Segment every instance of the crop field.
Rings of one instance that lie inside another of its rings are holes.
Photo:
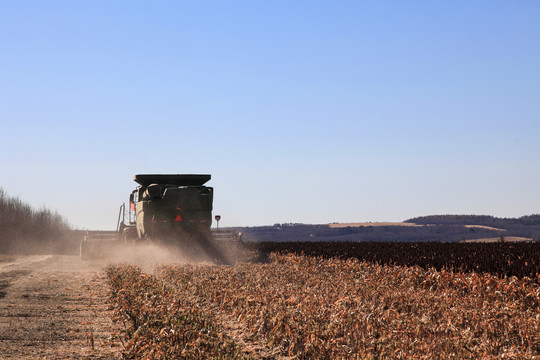
[[[265,243],[247,243],[247,247],[263,256],[275,252],[301,254],[313,256],[319,256],[328,259],[337,257],[343,259],[352,258],[382,264],[413,266],[419,266],[426,270],[432,268],[440,270],[444,269],[457,272],[472,272],[487,273],[501,277],[510,277],[515,276],[519,278],[528,277],[540,283],[540,242],[470,243],[410,242],[267,242]]]
[[[342,258],[271,252],[266,263],[237,263],[234,267],[203,264],[158,265],[151,274],[133,265],[114,265],[107,268],[115,317],[123,328],[124,355],[128,358],[163,359],[173,358],[194,359],[315,359],[434,358],[453,359],[538,358],[540,354],[540,288],[537,277],[505,277],[484,273],[379,263],[352,258]]]

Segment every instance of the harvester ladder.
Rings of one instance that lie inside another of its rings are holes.
[[[124,202],[120,207],[118,216],[116,232],[119,233],[123,227],[133,227],[135,224],[135,219],[136,215],[134,210],[132,212],[131,207],[127,209]]]

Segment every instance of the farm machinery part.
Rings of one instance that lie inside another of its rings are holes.
[[[204,185],[211,179],[211,175],[189,174],[140,174],[134,176],[134,181],[140,184],[130,194],[128,207],[123,204],[119,210],[116,231],[108,232],[89,232],[81,244],[81,257],[85,259],[99,257],[113,252],[111,248],[118,248],[121,253],[121,246],[143,243],[159,244],[174,249],[180,250],[191,257],[196,258],[201,255],[220,263],[228,263],[224,254],[228,245],[236,243],[241,239],[234,230],[218,229],[212,230],[213,188]],[[220,216],[216,215],[215,219],[219,222]]]

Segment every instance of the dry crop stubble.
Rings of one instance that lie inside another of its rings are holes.
[[[240,263],[235,266],[186,265],[166,265],[157,268],[155,277],[130,268],[108,268],[118,313],[126,322],[127,352],[136,356],[153,351],[151,358],[165,358],[160,354],[170,347],[179,346],[180,337],[163,336],[173,331],[189,331],[194,336],[182,344],[185,355],[195,347],[218,340],[231,346],[221,349],[223,358],[238,358],[252,356],[243,352],[224,333],[207,305],[214,304],[211,309],[235,320],[248,332],[280,350],[281,355],[300,359],[403,358],[494,358],[505,356],[531,359],[540,356],[540,290],[538,284],[528,279],[500,279],[490,275],[430,270],[413,267],[381,265],[355,260],[324,259],[315,257],[273,254],[269,264]],[[178,314],[185,319],[205,318],[207,322],[202,325],[196,321],[179,324],[171,319]],[[208,334],[200,329],[212,329]]]
[[[128,358],[155,359],[179,358],[186,359],[201,359],[205,358],[220,359],[240,359],[244,358],[231,340],[224,336],[210,314],[201,313],[196,304],[192,304],[177,296],[175,292],[154,276],[145,273],[134,265],[108,266],[107,272],[111,286],[111,298],[115,310],[116,320],[122,322],[124,326],[123,336],[125,349],[124,356]]]

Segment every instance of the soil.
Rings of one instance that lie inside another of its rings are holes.
[[[162,250],[153,247],[132,251],[129,257],[82,261],[79,256],[57,255],[12,256],[0,255],[0,359],[45,359],[49,360],[64,359],[121,359],[123,346],[120,337],[122,325],[113,321],[114,315],[109,302],[109,287],[104,269],[109,263],[124,262],[137,263],[145,272],[152,273],[155,263],[167,263],[177,259],[170,259],[168,254],[162,254]],[[255,359],[290,359],[285,356],[280,356],[278,349],[267,345],[265,341],[251,334],[240,322],[228,315],[220,313],[219,308],[200,298],[193,296],[193,300],[206,311],[214,314],[223,327],[224,333],[235,341],[241,348],[243,353],[251,355]]]
[[[30,256],[8,256],[0,255],[0,359],[121,359],[121,346],[119,338],[120,327],[112,322],[113,313],[108,307],[108,287],[103,269],[107,263],[96,261],[82,261],[78,256],[52,255]]]

